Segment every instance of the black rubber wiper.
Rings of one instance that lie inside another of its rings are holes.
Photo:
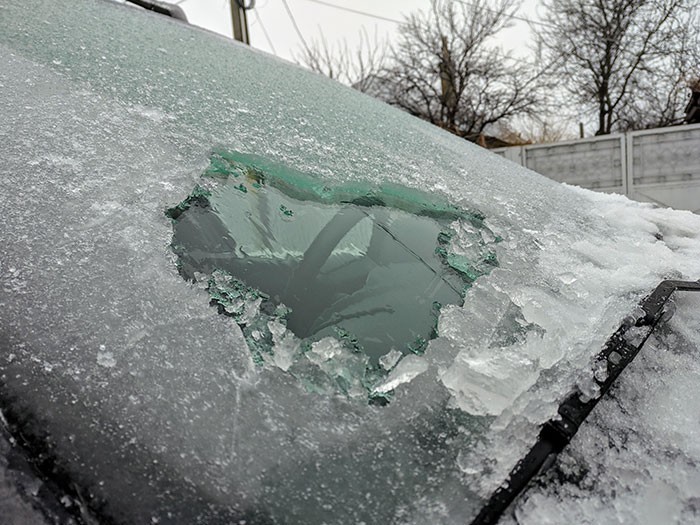
[[[125,0],[128,2],[139,6],[145,9],[153,11],[157,13],[181,20],[187,23],[188,21],[184,12],[179,6],[167,2],[144,0]]]
[[[618,329],[608,340],[595,360],[595,380],[600,388],[600,395],[595,398],[587,398],[578,390],[571,393],[560,405],[558,411],[559,417],[548,421],[542,426],[537,441],[523,459],[513,468],[508,477],[491,496],[471,525],[484,525],[495,524],[513,501],[526,487],[533,478],[548,469],[554,462],[557,456],[569,443],[587,417],[624,369],[635,357],[665,313],[664,306],[675,291],[700,291],[700,281],[689,281],[667,280],[660,283],[652,293],[640,303],[640,315],[627,318]]]

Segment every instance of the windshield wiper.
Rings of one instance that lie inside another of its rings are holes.
[[[587,417],[627,365],[631,363],[666,312],[665,306],[671,295],[676,291],[700,291],[700,281],[665,280],[660,283],[652,293],[640,303],[640,315],[626,318],[618,329],[608,340],[595,360],[595,369],[604,371],[595,375],[595,380],[600,389],[600,394],[594,398],[586,398],[578,389],[571,393],[561,404],[558,409],[559,417],[547,421],[541,428],[537,441],[524,458],[520,460],[510,473],[508,477],[491,496],[471,525],[488,525],[496,523],[509,506],[535,476],[547,470],[554,462],[557,456],[569,443]]]
[[[167,2],[144,0],[125,0],[128,2],[139,6],[145,9],[153,11],[157,13],[181,20],[185,22],[188,22],[185,14],[181,7]]]

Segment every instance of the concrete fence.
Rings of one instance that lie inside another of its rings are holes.
[[[700,213],[700,124],[646,130],[549,144],[519,146],[494,149],[493,152],[555,180],[598,191],[620,193],[637,200]]]

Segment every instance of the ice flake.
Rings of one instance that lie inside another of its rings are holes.
[[[107,350],[105,345],[100,345],[97,355],[96,359],[99,366],[107,368],[112,368],[116,366],[117,362],[112,352]]]
[[[388,371],[392,369],[396,365],[403,355],[401,352],[395,349],[391,349],[388,353],[383,356],[379,358],[379,363],[384,369]]]

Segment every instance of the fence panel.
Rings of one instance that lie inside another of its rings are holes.
[[[648,130],[548,144],[519,146],[492,150],[493,152],[555,180],[598,191],[620,193],[640,201],[654,202],[660,205],[700,212],[700,124]]]
[[[592,139],[585,141],[568,142],[548,145],[541,145],[525,146],[523,155],[525,160],[524,165],[529,168],[555,180],[595,190],[620,193],[624,191],[625,174],[624,170],[625,158],[625,144],[620,135]]]
[[[666,206],[700,212],[700,126],[680,126],[655,130],[647,130],[629,133],[628,142],[631,151],[628,172],[631,190],[628,195],[635,200],[654,202]]]

